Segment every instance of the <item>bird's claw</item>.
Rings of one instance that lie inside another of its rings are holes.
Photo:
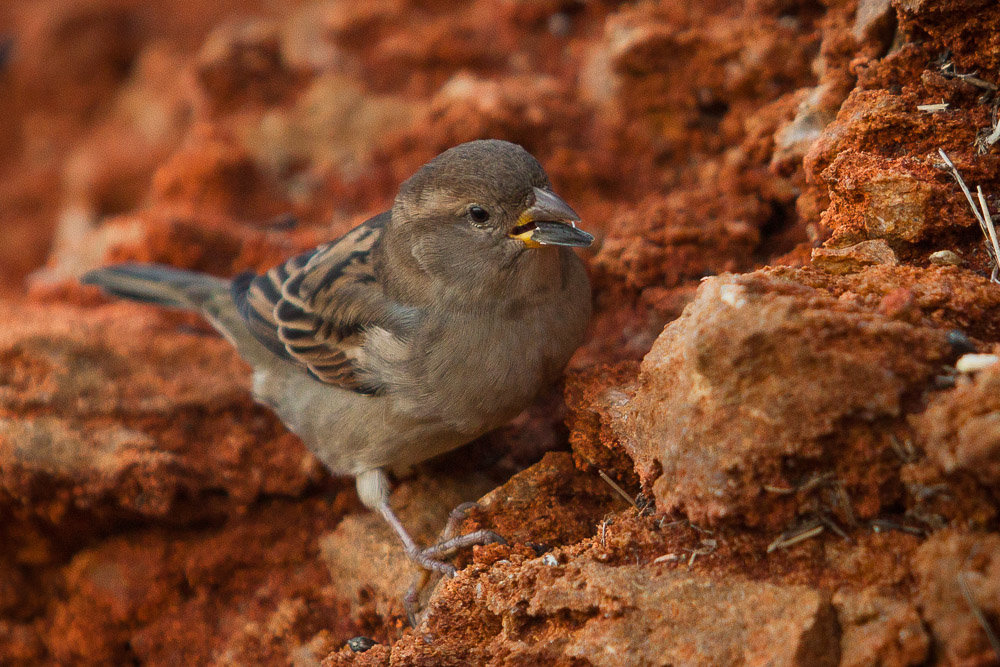
[[[429,547],[408,555],[411,560],[426,572],[438,572],[449,578],[453,577],[456,573],[456,568],[451,564],[435,558],[438,552],[433,551],[434,547]]]
[[[499,534],[489,530],[480,530],[451,538],[447,536],[465,516],[474,503],[467,503],[454,509],[449,517],[448,524],[442,534],[443,539],[436,544],[423,549],[416,549],[408,555],[413,562],[420,566],[421,570],[403,597],[403,604],[411,626],[416,627],[419,619],[420,595],[430,581],[433,573],[438,573],[447,578],[453,578],[457,572],[456,567],[440,559],[449,556],[459,549],[477,545],[484,545],[493,543],[506,544],[505,540]]]

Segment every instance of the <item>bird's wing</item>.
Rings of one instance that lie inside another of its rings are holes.
[[[376,282],[372,261],[372,251],[378,242],[389,219],[387,212],[366,221],[339,239],[292,258],[261,275],[243,274],[233,281],[232,293],[239,311],[254,337],[279,357],[300,365],[317,380],[361,393],[377,394],[385,387],[364,366],[362,339],[367,328],[380,327],[403,336],[408,314],[406,309],[387,300]]]

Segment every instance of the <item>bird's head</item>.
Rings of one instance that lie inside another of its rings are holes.
[[[579,217],[568,204],[553,192],[548,177],[538,161],[519,145],[499,140],[481,140],[461,144],[444,152],[429,162],[401,186],[393,208],[393,221],[407,228],[416,243],[488,262],[492,259],[505,261],[525,251],[555,246],[587,247],[593,242],[593,236],[575,227]],[[432,252],[430,247],[424,247],[423,251]]]

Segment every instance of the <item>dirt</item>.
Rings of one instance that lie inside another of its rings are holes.
[[[21,0],[0,6],[0,200],[5,235],[0,256],[0,506],[0,662],[5,664],[598,665],[716,664],[996,665],[1000,532],[1000,364],[964,372],[963,355],[1000,353],[1000,291],[981,227],[939,149],[1000,220],[1000,142],[991,143],[1000,101],[1000,6],[991,0],[700,0],[694,3],[538,1],[485,2],[140,2],[136,0]],[[425,613],[411,629],[401,599],[413,575],[389,529],[361,507],[349,479],[334,478],[249,392],[249,370],[209,327],[193,316],[107,301],[75,280],[85,270],[114,260],[156,261],[226,276],[272,264],[341,233],[389,205],[399,183],[441,149],[482,136],[516,140],[536,155],[598,242],[582,253],[594,288],[594,320],[562,383],[506,427],[396,479],[392,503],[424,543],[434,539],[453,505],[478,500],[461,527],[494,529],[507,540],[456,555],[459,575],[424,588]]]

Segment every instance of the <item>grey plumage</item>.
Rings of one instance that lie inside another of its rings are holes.
[[[593,237],[575,228],[576,214],[553,193],[542,166],[521,147],[502,141],[478,141],[454,147],[428,163],[402,185],[391,210],[363,223],[342,238],[295,257],[261,275],[245,274],[229,281],[161,266],[125,264],[92,271],[82,279],[118,296],[201,311],[235,346],[254,369],[254,396],[273,410],[334,473],[355,475],[362,502],[382,514],[399,534],[410,557],[424,567],[452,573],[451,566],[440,561],[441,547],[418,550],[389,507],[386,468],[408,466],[458,446],[506,422],[529,404],[539,390],[556,380],[582,339],[590,314],[590,288],[581,262],[569,247],[589,244]]]

